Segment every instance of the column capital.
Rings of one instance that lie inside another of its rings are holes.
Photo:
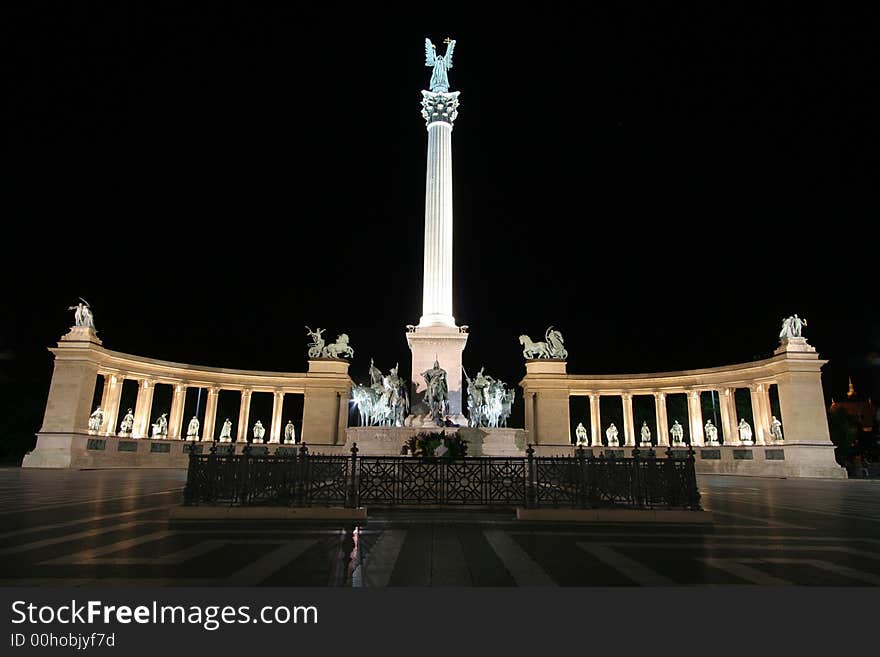
[[[434,123],[445,123],[451,128],[458,114],[457,110],[459,105],[458,97],[460,92],[433,92],[422,90],[422,116],[425,120],[428,126]]]
[[[688,390],[687,393],[688,397],[692,399],[698,399],[700,395],[701,391],[697,390]]]
[[[654,395],[655,399],[663,400],[667,397],[667,393],[663,391],[654,391]]]
[[[632,400],[633,396],[633,394],[629,392],[624,392],[620,394],[620,396],[623,400],[630,401]]]
[[[220,387],[216,386],[211,386],[206,389],[208,390],[207,391],[208,395],[214,396],[218,395],[221,389]]]

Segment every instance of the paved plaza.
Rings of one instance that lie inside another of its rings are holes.
[[[169,523],[169,510],[180,503],[186,473],[182,470],[53,471],[0,468],[0,585],[263,585],[286,586],[640,586],[775,585],[874,586],[880,582],[880,481],[770,479],[712,475],[699,477],[704,507],[714,513],[715,525],[579,524],[527,524],[515,521],[512,513],[406,510],[373,512],[362,526],[335,523]]]

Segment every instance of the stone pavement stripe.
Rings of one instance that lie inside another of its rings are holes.
[[[375,543],[371,549],[367,550],[360,548],[360,561],[349,579],[350,585],[356,587],[364,586],[373,587],[387,587],[407,534],[406,530],[387,530],[380,533]]]
[[[306,550],[317,542],[312,540],[294,540],[286,542],[274,550],[266,554],[259,559],[226,578],[225,585],[236,586],[254,586],[259,584],[300,556]]]
[[[556,582],[526,552],[507,532],[496,530],[484,530],[483,534],[502,562],[518,586],[557,586]]]
[[[188,547],[161,557],[98,557],[83,559],[78,559],[76,554],[53,560],[53,564],[82,565],[88,564],[111,565],[174,565],[182,563],[190,559],[207,554],[220,548],[229,543],[229,541],[218,539],[203,541]]]
[[[775,577],[756,569],[742,563],[737,559],[707,558],[702,558],[701,561],[710,566],[724,571],[752,584],[764,586],[786,586],[793,585],[793,582],[780,578]],[[753,560],[759,563],[760,560]]]
[[[761,523],[769,527],[773,527],[810,530],[815,528],[805,526],[797,525],[780,521],[775,519],[765,518],[761,518],[754,516],[724,511],[720,511],[709,508],[706,509],[710,511],[715,515],[727,516]]]
[[[20,553],[45,547],[92,537],[104,534],[116,532],[147,524],[165,524],[165,521],[159,520],[137,520],[110,526],[100,527],[55,537],[17,545],[0,549],[0,555]]]
[[[76,562],[87,561],[92,561],[97,557],[138,546],[146,543],[161,540],[173,536],[175,532],[170,530],[162,530],[132,538],[127,539],[102,546],[81,551],[74,554],[47,560],[40,562],[40,565],[52,565],[69,563],[72,559]],[[142,522],[127,523],[131,525],[143,524]]]
[[[596,544],[615,547],[634,547],[642,549],[703,549],[711,546],[714,550],[723,549],[756,551],[754,550],[762,550],[777,552],[795,549],[802,551],[839,552],[876,560],[880,560],[880,553],[841,546],[813,545],[798,545],[794,546],[777,544],[771,545],[759,542],[714,545],[705,543],[642,543],[610,542],[602,541]],[[761,541],[763,537],[749,537],[749,540]]]
[[[768,558],[763,561],[784,564],[805,564],[837,574],[871,584],[875,586],[880,586],[880,576],[875,575],[870,573],[822,560],[791,558]]]
[[[174,493],[182,493],[183,487],[169,490],[144,493],[133,495],[91,499],[85,500],[54,504],[29,507],[17,507],[14,509],[6,511],[0,511],[0,515],[23,514],[21,513],[75,506],[131,499],[141,499],[148,496],[163,495]]]
[[[771,508],[809,513],[840,518],[848,518],[873,522],[880,522],[880,518],[848,513],[837,511],[833,512],[787,505],[774,504],[769,502],[765,499],[756,500],[750,497],[733,493],[728,493],[730,497],[738,498],[744,503],[759,506],[766,505]]]
[[[578,547],[592,556],[615,569],[629,579],[642,586],[676,586],[675,582],[651,569],[641,563],[630,558],[611,548],[604,545],[596,545],[588,543],[578,542]]]
[[[34,526],[6,532],[0,533],[0,539],[23,534],[41,531],[45,531],[67,527],[109,519],[141,514],[159,510],[169,509],[178,505],[162,505],[121,512],[99,515],[68,521]]]
[[[448,526],[435,526],[432,540],[431,565],[431,586],[472,586],[472,580],[468,560],[464,552],[456,529]]]

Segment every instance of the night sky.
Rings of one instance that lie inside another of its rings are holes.
[[[761,8],[677,3],[672,7],[568,3],[505,3],[492,9],[430,3],[362,3],[354,9],[327,2],[287,9],[228,3],[210,8],[181,8],[154,2],[108,7],[103,3],[29,4],[4,11],[8,87],[4,121],[11,150],[5,217],[4,303],[0,451],[14,455],[30,448],[41,420],[51,374],[51,347],[73,321],[67,309],[81,295],[93,305],[99,335],[109,349],[169,360],[233,368],[305,371],[307,325],[349,334],[355,351],[351,374],[366,382],[370,355],[385,372],[397,361],[410,373],[404,327],[421,316],[426,131],[418,104],[431,72],[424,65],[423,40],[457,39],[451,88],[462,93],[453,135],[455,317],[471,328],[464,364],[516,384],[525,373],[518,334],[540,338],[551,323],[565,336],[571,373],[649,372],[716,366],[770,356],[783,317],[795,312],[809,320],[805,335],[826,359],[825,391],[842,397],[850,374],[861,393],[879,395],[880,335],[875,263],[861,255],[865,241],[876,240],[853,224],[840,190],[860,154],[844,150],[837,10],[772,3]],[[521,398],[513,422],[522,424]]]

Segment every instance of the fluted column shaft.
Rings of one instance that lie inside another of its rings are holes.
[[[622,397],[623,413],[625,446],[634,446],[635,444],[634,422],[632,400],[632,395],[626,392]]]
[[[134,438],[143,438],[147,436],[147,430],[149,423],[155,387],[155,382],[145,379],[139,381],[139,386],[135,409],[135,420],[132,434]]]
[[[702,414],[700,399],[700,393],[697,391],[691,391],[687,393],[691,443],[690,444],[700,446],[704,444],[704,434]]]
[[[285,392],[280,391],[275,391],[274,396],[273,407],[269,443],[281,443],[282,417],[282,412]]]
[[[251,390],[245,388],[241,393],[241,400],[237,434],[237,441],[242,442],[247,442],[249,416],[251,397]]]
[[[591,436],[591,446],[602,446],[601,429],[600,404],[600,395],[596,394],[590,394]]]
[[[734,394],[736,389],[724,388],[719,391],[719,402],[723,434],[723,444],[738,444],[737,429],[737,425]]]
[[[669,441],[668,424],[666,404],[666,393],[660,392],[654,394],[655,400],[655,411],[657,438],[657,446],[669,446]]]
[[[219,388],[208,388],[207,395],[204,425],[202,431],[202,440],[214,441],[214,431],[215,427],[217,406],[219,394]]]
[[[182,384],[175,384],[173,392],[172,403],[170,413],[168,431],[168,438],[173,439],[177,439],[181,438],[182,426],[186,392],[186,385]]]
[[[115,435],[116,431],[119,407],[121,396],[123,377],[118,375],[110,375],[105,378],[104,405],[104,423],[100,431],[107,435]]]

